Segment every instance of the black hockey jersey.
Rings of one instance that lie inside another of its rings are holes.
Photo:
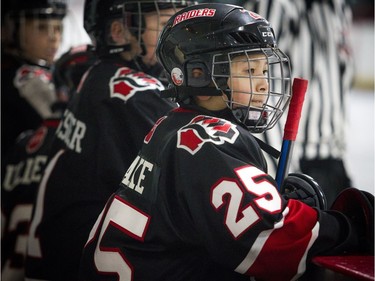
[[[256,141],[246,129],[239,125],[220,118],[210,116],[198,109],[178,108],[158,121],[145,139],[142,149],[124,175],[120,188],[109,200],[90,233],[81,260],[80,280],[90,281],[123,280],[162,281],[203,280],[249,280],[249,276],[254,276],[262,280],[290,280],[305,271],[307,257],[318,249],[323,251],[329,248],[327,241],[338,243],[337,223],[335,219],[296,200],[285,201],[277,191],[275,182],[266,172],[265,160]],[[327,230],[320,232],[320,225]],[[319,247],[314,246],[318,240]]]
[[[33,279],[56,280],[76,280],[81,252],[90,230],[107,199],[117,188],[123,175],[123,171],[127,169],[140,149],[143,139],[158,119],[177,105],[159,97],[159,91],[164,88],[160,81],[139,71],[132,65],[116,57],[116,59],[104,58],[97,61],[83,78],[76,94],[65,113],[56,134],[56,139],[52,149],[54,153],[47,167],[39,191],[28,242],[28,254],[26,266],[26,276]]]
[[[43,174],[43,171],[47,163],[48,153],[49,149],[60,119],[46,119],[36,131],[28,130],[20,135],[14,147],[9,151],[7,155],[3,155],[5,165],[2,171],[1,178],[2,182],[1,191],[2,231],[1,249],[2,263],[2,271],[1,276],[3,281],[12,280],[24,280],[24,263],[26,252],[26,241],[34,202],[39,184]]]

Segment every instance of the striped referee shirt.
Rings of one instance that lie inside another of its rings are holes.
[[[263,0],[259,1],[251,0],[242,5],[247,9],[255,12],[266,18],[273,26],[279,47],[290,56],[292,65],[292,77],[300,77],[310,80],[303,107],[298,136],[294,148],[291,170],[299,171],[299,159],[324,159],[328,158],[343,159],[345,154],[346,122],[345,112],[346,108],[345,100],[350,91],[353,79],[354,64],[349,43],[349,32],[351,27],[352,15],[350,6],[343,0]],[[279,122],[277,126],[260,137],[273,146],[280,149],[282,141],[283,130],[286,114],[283,115],[284,119]],[[269,172],[272,176],[276,169],[276,162],[268,157],[269,167]]]

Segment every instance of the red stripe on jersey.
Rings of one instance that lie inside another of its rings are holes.
[[[196,112],[196,110],[189,109],[178,107],[176,108],[171,111],[178,112]]]
[[[264,240],[260,248],[261,248],[246,274],[263,280],[290,280],[298,274],[302,274],[305,269],[305,261],[307,252],[316,237],[317,228],[319,228],[317,211],[299,201],[293,200],[289,200],[288,204],[289,212],[285,214],[284,221],[275,225],[275,230],[268,231],[269,237],[261,237],[260,241]],[[258,239],[254,242],[257,243]]]
[[[60,122],[60,119],[47,119],[43,121],[43,125],[47,127],[57,128]]]

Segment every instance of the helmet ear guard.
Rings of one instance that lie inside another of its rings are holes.
[[[187,76],[187,78],[186,85],[192,87],[207,87],[212,83],[211,76],[210,72],[206,65],[202,62],[197,62],[191,61],[193,62],[187,62],[185,65]],[[194,71],[195,69],[199,69],[201,71],[201,75],[194,75]]]
[[[210,70],[204,62],[199,60],[193,60],[189,61],[186,61],[183,66],[184,71],[180,70],[181,72],[181,77],[182,81],[180,86],[173,77],[175,69],[172,70],[172,74],[168,76],[171,84],[176,86],[162,91],[162,97],[166,97],[175,98],[177,102],[183,101],[193,96],[221,96],[223,93],[219,88],[215,87],[213,82],[212,77]],[[195,74],[196,72],[193,70],[199,70],[199,75]],[[183,73],[186,73],[186,77],[185,77]]]

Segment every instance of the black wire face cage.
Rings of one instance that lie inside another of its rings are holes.
[[[249,130],[254,133],[261,133],[273,127],[278,121],[289,104],[291,96],[291,71],[288,57],[283,52],[276,48],[258,48],[258,49],[235,51],[223,54],[217,54],[213,56],[212,69],[212,78],[216,88],[222,90],[225,94],[224,98],[228,107],[239,121],[246,125]]]

